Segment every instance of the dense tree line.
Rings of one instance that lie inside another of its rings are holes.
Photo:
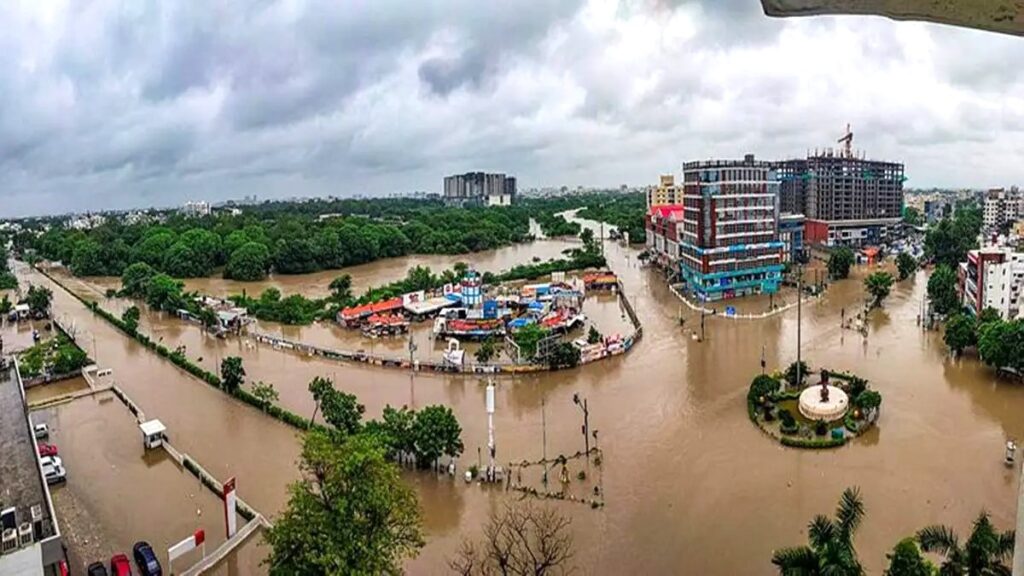
[[[529,240],[530,210],[526,207],[446,208],[436,202],[407,200],[342,200],[299,203],[267,203],[238,216],[220,214],[194,219],[170,214],[163,223],[129,225],[115,219],[88,231],[52,227],[38,236],[21,239],[46,259],[64,261],[75,275],[121,275],[129,265],[140,262],[176,278],[207,276],[221,266],[226,277],[247,280],[261,279],[270,271],[283,274],[299,274],[359,264],[413,253],[457,254],[494,248]]]
[[[944,218],[935,226],[929,229],[925,238],[925,255],[937,264],[943,264],[955,270],[959,263],[966,260],[968,251],[978,247],[977,239],[982,227],[982,214],[980,208],[973,206],[959,207],[952,218]]]
[[[641,244],[646,242],[646,230],[644,220],[646,209],[646,198],[644,193],[631,193],[596,197],[582,210],[578,213],[578,217],[604,222],[613,226],[620,233],[628,233],[629,239],[631,243]]]
[[[18,285],[17,277],[10,271],[8,260],[8,255],[6,249],[0,246],[0,290],[10,290],[17,289]]]

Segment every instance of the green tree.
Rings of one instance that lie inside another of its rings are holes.
[[[560,342],[551,349],[550,353],[546,359],[548,366],[553,370],[576,367],[580,363],[581,357],[581,350],[569,342]]]
[[[413,432],[413,426],[417,415],[416,411],[408,409],[405,405],[398,410],[388,405],[383,410],[381,422],[368,423],[367,428],[375,427],[379,430],[386,448],[388,457],[402,460],[404,456],[414,454],[415,443]]]
[[[328,574],[402,574],[404,559],[415,556],[424,543],[419,506],[414,492],[400,478],[397,467],[385,459],[384,450],[373,437],[354,436],[341,443],[320,431],[311,431],[306,436],[299,466],[302,478],[289,486],[289,503],[265,535],[271,550],[266,562],[272,576],[314,576]]]
[[[122,314],[121,318],[127,330],[133,334],[137,332],[140,318],[140,311],[138,307],[133,305],[126,309]]]
[[[0,315],[6,315],[11,312],[13,308],[13,304],[9,298],[8,294],[4,294],[2,300],[0,300]]]
[[[345,303],[352,299],[351,286],[352,284],[350,275],[345,274],[332,280],[329,286],[334,300],[339,303]]]
[[[810,373],[811,369],[807,363],[801,360],[799,364],[795,361],[788,366],[785,373],[785,379],[789,386],[794,387],[802,386]],[[797,377],[798,367],[800,376],[799,381]]]
[[[265,383],[262,381],[252,383],[252,393],[260,403],[264,411],[267,411],[273,403],[277,402],[279,398],[279,394],[272,383]]]
[[[49,315],[52,299],[52,291],[47,287],[30,285],[23,303],[29,304],[30,312],[34,315],[40,315],[45,316]]]
[[[919,226],[924,224],[924,219],[921,213],[914,207],[906,206],[903,211],[903,219],[904,223],[914,226]]]
[[[474,355],[478,363],[485,364],[489,362],[495,355],[497,351],[496,347],[492,339],[488,339],[483,342]]]
[[[878,271],[867,276],[864,280],[864,284],[865,288],[872,297],[872,306],[881,306],[885,298],[889,295],[891,287],[894,283],[894,279],[890,273],[883,271]]]
[[[896,262],[898,273],[898,277],[900,281],[904,280],[914,273],[918,266],[916,259],[908,253],[902,252],[896,257]]]
[[[968,251],[976,246],[982,223],[981,211],[976,208],[962,208],[951,218],[945,218],[929,230],[925,238],[925,253],[936,263],[955,269],[960,262],[966,260]]]
[[[412,427],[412,434],[417,463],[422,467],[433,464],[433,466],[443,454],[455,459],[461,454],[464,448],[461,438],[462,429],[450,407],[437,405],[431,405],[417,412]]]
[[[194,255],[196,259],[195,270],[204,272],[201,276],[207,276],[213,268],[223,263],[223,243],[220,236],[210,231],[200,228],[192,228],[180,235],[179,242],[187,247]]]
[[[91,239],[87,239],[78,243],[73,250],[70,264],[70,268],[73,274],[77,276],[96,276],[106,274],[106,268],[104,261],[103,249],[98,243]]]
[[[365,408],[353,394],[339,391],[331,387],[320,400],[320,407],[325,420],[341,434],[345,436],[357,434],[361,428],[361,421]]]
[[[79,370],[89,364],[90,360],[85,352],[72,343],[68,342],[60,346],[53,357],[52,364],[52,373],[56,375],[63,374],[67,374]]]
[[[588,344],[596,344],[600,342],[602,338],[601,333],[597,330],[595,326],[591,325],[588,332],[587,340]]]
[[[1016,371],[1018,375],[1024,373],[1024,318],[1012,321],[995,321],[986,323],[979,328],[978,345],[979,356],[987,364],[998,369],[1008,369]]]
[[[952,267],[941,264],[935,268],[929,279],[927,289],[928,297],[933,309],[937,314],[944,315],[952,314],[961,307],[957,291],[957,277]]]
[[[182,282],[162,273],[158,273],[151,278],[146,289],[146,302],[152,309],[171,311],[184,307],[184,299],[182,293],[184,286]]]
[[[225,268],[224,273],[224,278],[246,281],[264,280],[270,268],[271,258],[270,253],[266,245],[254,242],[249,242],[232,253]]]
[[[929,526],[919,531],[916,537],[923,551],[940,554],[944,557],[939,573],[944,576],[986,576],[1009,575],[1011,569],[1003,562],[1010,562],[1014,547],[1014,531],[1000,532],[993,526],[987,513],[982,512],[973,524],[973,530],[966,543],[961,547],[958,537],[950,527],[939,525]]]
[[[936,572],[933,564],[923,557],[914,538],[905,538],[896,545],[891,553],[885,555],[889,561],[888,568],[884,571],[884,576],[934,576]]]
[[[749,402],[760,403],[760,398],[770,396],[779,390],[781,386],[781,382],[770,376],[761,374],[757,376],[753,379],[749,388],[747,397]]]
[[[144,262],[157,269],[162,269],[167,254],[171,247],[175,244],[176,238],[172,231],[153,229],[154,233],[147,236],[134,246],[131,257],[133,262]]]
[[[210,329],[218,324],[219,320],[215,311],[211,308],[203,306],[199,310],[197,315],[204,328]]]
[[[966,349],[977,345],[977,329],[975,320],[968,315],[961,312],[953,315],[946,323],[945,327],[944,338],[945,343],[955,355],[959,355]]]
[[[317,412],[320,410],[323,400],[334,390],[333,383],[330,379],[317,376],[308,384],[308,389],[314,400],[315,404],[314,411],[310,420],[310,428],[314,424]]]
[[[854,263],[855,258],[853,251],[848,247],[842,246],[833,250],[827,263],[827,266],[830,277],[834,279],[844,279],[848,277],[850,269]]]
[[[136,262],[124,269],[121,278],[122,287],[121,292],[124,296],[131,298],[145,298],[147,294],[149,284],[157,272],[149,265],[144,262]]]
[[[865,390],[855,397],[854,402],[858,407],[870,414],[872,414],[879,409],[882,402],[882,397],[879,392],[872,390]]]
[[[595,235],[592,229],[585,227],[580,232],[579,236],[583,243],[586,249],[590,249],[594,246],[595,240]]]
[[[222,360],[220,369],[221,375],[222,386],[224,390],[232,393],[239,389],[244,381],[244,377],[246,373],[240,357],[230,356]]]
[[[809,545],[778,550],[773,553],[772,563],[778,567],[781,576],[862,576],[865,572],[859,562],[853,542],[854,536],[862,521],[864,514],[864,507],[858,488],[847,488],[842,495],[834,519],[819,515],[812,520],[808,527],[808,535]]]
[[[979,328],[983,325],[993,322],[1001,321],[1002,319],[998,311],[991,307],[985,307],[977,317],[977,324]]]
[[[209,274],[209,269],[202,266],[202,261],[189,245],[182,241],[177,241],[168,250],[163,261],[162,268],[167,274],[177,278],[192,278],[205,276]]]
[[[522,359],[527,360],[533,359],[537,352],[538,343],[547,335],[547,331],[536,324],[529,324],[517,330],[513,335],[513,340],[519,347]]]

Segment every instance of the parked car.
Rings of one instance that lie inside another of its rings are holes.
[[[56,445],[41,442],[37,444],[38,449],[39,457],[54,456],[58,456],[58,449]]]
[[[99,562],[94,562],[87,567],[87,576],[108,576],[108,573],[103,563]]]
[[[55,467],[63,467],[62,459],[58,456],[45,456],[40,458],[41,464],[44,468],[48,466]]]
[[[142,576],[162,576],[162,569],[155,553],[149,543],[144,541],[139,541],[133,547],[133,554],[135,562]]]
[[[49,432],[47,424],[42,423],[34,426],[34,435],[36,439],[45,439],[49,437]]]
[[[128,557],[124,554],[117,554],[112,557],[110,561],[110,572],[111,576],[132,576],[131,566]]]
[[[66,481],[66,472],[62,465],[44,464],[42,468],[45,479],[48,485],[52,485]]]

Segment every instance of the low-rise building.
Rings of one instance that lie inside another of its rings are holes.
[[[675,267],[679,261],[681,254],[679,248],[681,225],[683,218],[683,206],[679,204],[653,206],[649,209],[645,219],[647,248],[655,263],[666,268]]]
[[[210,203],[203,201],[190,202],[185,203],[181,210],[182,214],[188,217],[200,217],[209,215],[211,212],[211,208]]]
[[[1002,318],[1009,320],[1024,317],[1023,303],[1021,294],[1024,290],[1024,252],[1017,252],[1007,247],[994,246],[969,251],[967,261],[960,264],[958,273],[960,296],[964,305],[971,313],[976,315],[986,308],[994,308]]]
[[[66,560],[47,482],[39,457],[35,437],[35,426],[29,413],[21,380],[15,362],[0,356],[0,465],[0,575],[58,576],[60,563]]]

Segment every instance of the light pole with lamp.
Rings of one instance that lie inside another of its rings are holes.
[[[589,446],[589,413],[587,399],[585,398],[581,399],[578,393],[574,393],[573,398],[573,402],[582,410],[584,417],[584,422],[582,427],[582,431],[585,441],[586,454],[589,461],[589,455],[590,451]]]

